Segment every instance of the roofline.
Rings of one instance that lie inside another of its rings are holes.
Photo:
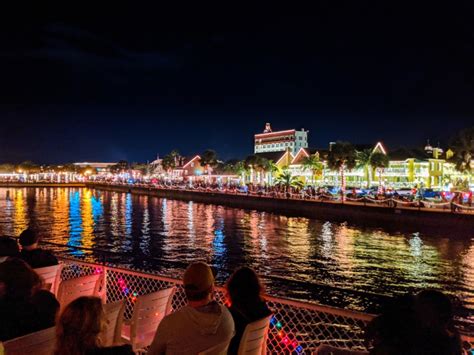
[[[201,159],[200,155],[197,155],[195,156],[189,161],[184,165],[183,166],[182,168],[184,169],[185,168],[197,158]]]
[[[385,148],[382,143],[383,142],[378,141],[380,142],[377,142],[377,143],[373,149],[373,153],[377,148],[377,147],[381,147],[379,148],[381,149],[383,154],[387,155],[386,149]]]
[[[294,129],[290,130],[288,130],[272,132],[268,133],[255,134],[255,138],[260,137],[264,137],[277,135],[290,133],[294,133],[297,131]]]
[[[299,148],[301,149],[297,152],[292,161],[291,164],[294,164],[295,161],[299,155],[302,150],[305,153],[306,157],[309,157],[310,155],[306,150],[305,148]]]
[[[285,157],[286,154],[290,154],[290,156],[292,159],[293,161],[293,157],[290,151],[286,150],[287,151],[284,151],[282,156],[280,158],[275,164],[279,164],[281,160]],[[290,164],[291,166],[291,163]]]

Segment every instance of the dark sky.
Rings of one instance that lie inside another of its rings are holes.
[[[144,2],[133,2],[134,6],[87,7],[86,2],[77,7],[49,8],[43,4],[2,12],[0,24],[0,162],[30,160],[41,162],[147,160],[176,148],[186,154],[197,153],[212,147],[224,158],[243,157],[253,152],[253,133],[260,132],[267,121],[276,129],[303,128],[310,129],[310,146],[325,147],[329,141],[340,139],[360,143],[371,143],[382,139],[389,148],[423,145],[427,139],[444,142],[459,129],[474,124],[474,7],[469,3],[445,3],[445,8],[432,3],[404,4],[400,2],[316,2],[308,9],[238,7],[218,8],[190,7],[182,2],[178,8],[147,7]]]

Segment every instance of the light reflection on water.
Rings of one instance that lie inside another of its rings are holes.
[[[474,306],[474,240],[439,236],[391,234],[379,230],[358,228],[343,224],[304,218],[287,217],[274,214],[120,193],[106,192],[84,189],[58,188],[54,189],[0,189],[0,233],[7,235],[17,235],[29,225],[34,225],[44,232],[45,240],[66,245],[103,249],[120,255],[121,261],[142,268],[155,269],[177,277],[186,264],[194,260],[206,260],[219,270],[219,280],[224,280],[232,270],[241,265],[249,265],[268,277],[267,283],[272,293],[339,306],[346,306],[354,309],[367,310],[375,309],[380,299],[378,295],[393,295],[425,287],[440,288],[461,298],[470,309]],[[76,256],[92,252],[75,250]]]

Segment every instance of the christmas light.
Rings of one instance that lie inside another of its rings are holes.
[[[285,333],[282,329],[283,327],[282,323],[278,321],[277,320],[275,316],[273,316],[270,321],[270,325],[276,328],[278,332],[277,333],[278,337],[280,338],[282,343],[285,347],[294,349],[297,353],[299,353],[303,352],[303,347],[299,345],[298,341],[297,341],[293,335]]]

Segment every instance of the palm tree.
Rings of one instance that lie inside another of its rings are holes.
[[[269,160],[265,158],[258,156],[257,157],[255,167],[257,171],[258,175],[258,181],[259,183],[263,183],[264,179],[264,175],[267,170],[269,167]]]
[[[319,160],[319,155],[315,154],[304,158],[302,162],[303,170],[307,170],[311,171],[312,175],[312,183],[314,186],[315,182],[315,177],[321,175],[322,172],[324,167],[323,163]]]
[[[239,160],[237,159],[229,159],[231,160],[227,160],[225,163],[219,164],[219,171],[221,171],[224,173],[236,173],[236,166],[239,162]]]
[[[178,165],[178,162],[181,157],[179,152],[176,150],[172,150],[168,155],[164,156],[162,162],[162,169],[169,173],[172,170]]]
[[[471,174],[473,171],[473,167],[472,161],[474,158],[474,126],[463,130],[456,135],[452,140],[450,146],[454,153],[453,157],[448,159],[455,164],[456,168],[459,172],[464,173]]]
[[[68,164],[64,164],[62,170],[63,168],[63,171],[71,173],[75,173],[78,172],[79,169],[77,165],[75,165],[72,163],[66,163]]]
[[[22,171],[21,172],[30,174],[31,173],[35,173],[40,171],[40,167],[36,164],[31,161],[25,161],[18,165],[18,171]]]
[[[264,169],[266,173],[267,173],[269,178],[268,180],[268,184],[271,185],[273,184],[273,178],[274,174],[280,172],[280,168],[273,162],[273,160],[266,159],[266,163]]]
[[[288,193],[291,187],[298,188],[302,188],[303,184],[297,177],[293,176],[289,170],[288,169],[284,169],[277,177],[275,181],[276,184],[285,187],[285,189]]]
[[[367,184],[367,188],[371,187],[370,186],[371,178],[371,162],[370,164],[371,157],[373,152],[372,149],[365,149],[356,153],[357,157],[356,159],[357,161],[356,168],[359,169],[364,169],[364,173],[366,178]]]
[[[131,165],[131,169],[139,171],[143,176],[148,175],[150,171],[150,167],[149,164],[141,163],[132,163]]]
[[[129,169],[130,168],[130,164],[125,160],[120,160],[117,164],[113,165],[110,169],[112,172],[117,173],[125,171]]]
[[[5,163],[0,165],[0,172],[7,173],[11,173],[15,171],[15,166],[13,164]]]
[[[233,167],[232,171],[241,176],[242,182],[245,186],[245,178],[249,171],[246,165],[245,161],[237,161],[233,166]]]
[[[378,172],[379,178],[379,190],[381,189],[382,183],[382,174],[385,168],[389,167],[389,159],[387,155],[380,152],[375,152],[370,156],[370,160],[369,162],[371,167],[375,168]]]
[[[329,169],[340,172],[341,180],[341,194],[343,201],[345,198],[345,177],[344,173],[346,169],[350,170],[354,168],[356,164],[356,152],[352,144],[345,142],[339,141],[332,146],[328,155],[327,162]]]
[[[261,180],[260,176],[265,169],[267,163],[267,159],[261,157],[256,155],[250,155],[245,159],[244,163],[246,168],[250,170],[250,174],[252,175],[254,171],[257,173],[257,181]]]
[[[206,170],[210,176],[211,172],[211,168],[214,168],[218,163],[217,153],[213,150],[207,149],[209,150],[204,151],[201,156],[201,165],[206,166]]]

